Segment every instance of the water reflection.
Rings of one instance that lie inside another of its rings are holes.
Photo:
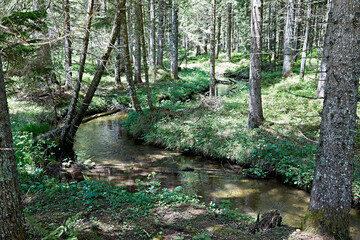
[[[135,179],[145,179],[152,172],[157,172],[157,180],[161,182],[162,186],[172,189],[177,186],[183,186],[184,192],[191,195],[196,194],[201,196],[206,203],[213,202],[220,205],[221,200],[229,200],[234,208],[238,208],[243,212],[254,217],[260,212],[264,212],[274,208],[279,209],[283,216],[285,223],[296,227],[300,226],[309,202],[309,195],[303,191],[297,190],[284,185],[274,180],[265,180],[247,179],[229,171],[216,162],[210,162],[198,156],[185,156],[179,153],[163,150],[149,146],[135,145],[132,140],[127,138],[120,124],[126,116],[122,114],[100,118],[81,125],[76,137],[75,150],[79,160],[84,161],[88,159],[96,163],[97,167],[87,174],[93,179],[111,181],[118,185],[126,185],[131,188],[135,188]],[[353,209],[351,219],[351,228],[354,239],[360,239],[360,212]],[[196,169],[190,172],[180,171],[187,166]]]

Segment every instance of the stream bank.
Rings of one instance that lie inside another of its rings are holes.
[[[97,119],[81,125],[76,139],[75,150],[80,161],[90,161],[96,163],[96,168],[88,172],[87,176],[94,180],[102,180],[109,181],[118,186],[126,185],[133,190],[137,184],[137,179],[146,180],[149,174],[155,173],[155,179],[160,182],[162,187],[169,189],[175,189],[180,185],[185,195],[201,195],[201,200],[209,205],[214,204],[218,206],[227,206],[233,209],[237,208],[240,212],[255,218],[259,212],[263,213],[275,208],[279,209],[284,219],[284,223],[299,228],[308,205],[309,196],[306,192],[284,185],[274,179],[250,179],[234,172],[230,165],[224,164],[198,156],[185,155],[177,152],[160,149],[147,145],[136,145],[133,139],[128,138],[123,126],[126,115],[121,114]],[[353,235],[359,237],[360,215],[359,211],[353,210],[351,223]],[[195,171],[181,171],[189,167]]]

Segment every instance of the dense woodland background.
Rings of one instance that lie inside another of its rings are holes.
[[[359,72],[359,17],[360,5],[357,1],[333,0],[324,1],[278,0],[116,0],[10,1],[0,3],[0,77],[3,94],[1,101],[1,155],[9,176],[0,181],[11,184],[0,191],[17,209],[10,220],[5,215],[13,210],[3,203],[0,221],[6,219],[14,229],[23,229],[20,192],[37,182],[48,182],[42,178],[60,173],[62,163],[74,158],[73,145],[77,130],[85,117],[102,112],[131,111],[124,125],[129,134],[145,143],[219,159],[226,159],[240,165],[244,174],[260,177],[276,177],[293,186],[312,192],[309,210],[304,224],[317,233],[340,239],[349,239],[349,213],[351,206],[358,207],[360,195],[357,125],[356,126]],[[0,223],[0,235],[14,239],[24,239],[25,231],[11,231]],[[234,86],[224,95],[219,94],[218,84]],[[17,181],[15,154],[20,178],[20,189]],[[56,235],[59,228],[43,231]],[[26,191],[39,195],[31,186]],[[35,220],[25,216],[31,226]],[[17,149],[14,153],[11,132]],[[33,237],[42,234],[32,230]],[[145,231],[145,237],[156,236]],[[69,180],[78,180],[72,175]],[[25,209],[31,209],[31,203]]]

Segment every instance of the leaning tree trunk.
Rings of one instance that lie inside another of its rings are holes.
[[[210,91],[210,97],[215,97],[215,80],[216,82],[215,75],[215,59],[216,51],[215,53],[216,37],[215,39],[216,31],[216,0],[212,0],[211,5],[212,5],[211,12],[211,30],[210,49]]]
[[[156,51],[155,36],[155,0],[150,0],[150,35],[149,46],[150,50],[149,53],[149,62],[150,68],[152,71],[155,70]]]
[[[92,21],[94,4],[94,0],[88,0],[87,19],[87,23],[85,27],[85,30],[83,42],[79,63],[78,74],[73,91],[73,93],[67,114],[64,126],[62,130],[60,140],[61,138],[61,148],[65,148],[67,142],[66,138],[70,129],[72,120],[73,120],[79,95],[82,80],[85,66],[88,48],[90,36],[90,32]],[[70,151],[72,147],[72,143],[70,144],[71,148],[69,149],[64,149],[63,153]]]
[[[283,77],[287,77],[291,75],[292,71],[292,54],[293,52],[291,47],[291,43],[293,28],[293,22],[294,4],[294,0],[288,0],[288,4],[285,29],[284,38],[284,55],[283,66],[282,75]]]
[[[249,102],[248,125],[249,128],[254,128],[259,127],[262,123],[264,119],[263,115],[261,95],[261,70],[262,48],[262,0],[252,0],[251,25],[251,42],[250,65],[249,88]]]
[[[139,9],[138,9],[140,21],[141,38],[142,54],[143,58],[143,62],[145,77],[145,83],[147,95],[148,105],[150,110],[154,110],[153,104],[152,102],[150,89],[149,80],[149,70],[147,62],[147,51],[145,38],[144,25],[143,15],[142,4],[142,0],[138,0],[138,4],[137,4]]]
[[[171,42],[171,73],[173,77],[175,80],[178,79],[178,8],[176,0],[172,0],[172,18],[171,16],[172,22]]]
[[[120,32],[120,27],[122,18],[121,17],[121,10],[125,7],[126,0],[122,0],[120,1],[116,1],[116,12],[113,27],[110,36],[108,44],[102,56],[98,61],[98,64],[96,72],[86,94],[79,111],[74,119],[69,132],[69,138],[72,143],[78,128],[81,123],[90,104],[104,72],[112,50],[113,50],[115,42]]]
[[[339,239],[350,239],[349,225],[352,195],[352,185],[354,165],[354,150],[356,127],[358,91],[360,72],[360,47],[359,43],[360,35],[360,0],[334,0],[332,16],[328,18],[332,28],[329,38],[329,52],[325,94],[320,131],[319,147],[316,162],[316,167],[308,212],[306,214],[304,227],[311,231]]]
[[[302,56],[301,60],[300,75],[300,79],[304,79],[306,60],[307,52],[308,40],[309,36],[309,32],[311,17],[311,11],[312,5],[310,1],[308,1],[307,11],[306,24],[305,33],[303,41]]]
[[[332,29],[332,25],[330,21],[328,20],[332,18],[333,4],[333,0],[329,0],[329,9],[326,20],[326,27],[324,40],[322,58],[320,66],[320,72],[318,81],[317,92],[317,98],[324,98],[325,95],[326,77],[328,66],[329,53],[330,49],[329,50],[330,44],[330,36]]]
[[[227,5],[227,34],[226,43],[227,51],[226,58],[227,56],[227,61],[231,61],[231,56],[232,46],[231,41],[232,35],[231,37],[232,29],[232,14],[231,16],[232,10],[232,5],[233,4],[229,3]]]
[[[164,19],[164,0],[159,0],[158,3],[159,10],[158,23],[158,39],[157,58],[157,65],[161,67],[163,67],[163,52],[165,36],[164,35],[165,29],[164,31],[165,26]]]
[[[0,49],[0,239],[16,239],[23,240],[27,239],[24,224],[24,217],[22,209],[18,178],[17,165],[15,157],[15,150],[12,139],[9,112],[7,102],[1,54],[2,56],[2,52]]]
[[[65,60],[65,89],[69,89],[69,87],[72,83],[72,45],[71,36],[69,35],[71,31],[70,24],[70,11],[69,0],[64,0],[63,3],[64,12],[65,16],[64,23],[64,34],[70,36],[67,36],[64,40]]]

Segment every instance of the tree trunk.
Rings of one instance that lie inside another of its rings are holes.
[[[298,0],[296,4],[296,9],[294,19],[294,23],[293,44],[293,48],[296,55],[294,61],[297,61],[297,59],[299,48],[298,46],[299,42],[299,29],[302,17],[300,13],[302,8],[303,0]]]
[[[116,11],[115,18],[112,30],[110,35],[109,42],[102,56],[98,61],[97,69],[92,81],[88,89],[82,104],[79,111],[74,119],[69,132],[69,138],[72,143],[78,128],[81,123],[90,104],[94,95],[98,85],[104,73],[106,65],[109,59],[112,50],[113,50],[115,42],[120,32],[121,17],[121,13],[125,6],[126,0],[116,1]]]
[[[227,61],[231,61],[231,56],[232,46],[231,41],[232,35],[231,37],[232,27],[232,15],[231,17],[232,11],[232,5],[233,4],[229,3],[227,5],[227,39],[226,44],[227,49],[227,53],[226,58],[227,56]]]
[[[221,48],[221,23],[222,19],[220,14],[217,19],[218,23],[217,35],[216,50],[216,54],[215,58],[218,59]]]
[[[215,76],[215,57],[216,53],[215,50],[216,40],[215,36],[216,32],[216,0],[212,0],[211,3],[212,6],[211,11],[211,30],[210,49],[210,93],[210,97],[215,97],[215,85],[216,81]]]
[[[164,0],[159,0],[158,3],[159,10],[158,23],[159,24],[158,29],[158,40],[157,59],[157,65],[161,67],[163,67],[163,57],[164,39],[165,41],[164,34],[164,11]]]
[[[69,89],[69,88],[72,83],[72,45],[71,36],[67,36],[64,40],[65,58],[65,89]],[[71,31],[70,24],[70,11],[69,0],[64,0],[63,3],[64,12],[65,16],[64,23],[64,35],[68,35]]]
[[[115,82],[116,88],[120,88],[121,84],[121,63],[123,58],[121,53],[122,47],[122,35],[120,34],[116,42],[116,48],[115,65]]]
[[[66,148],[62,151],[67,154],[72,148],[72,142],[69,150],[66,146],[68,141],[66,139],[71,126],[71,123],[74,117],[78,100],[80,89],[84,71],[89,43],[91,26],[92,22],[92,17],[94,6],[94,0],[88,0],[87,19],[87,23],[85,27],[84,37],[83,41],[81,54],[79,62],[78,74],[73,91],[71,100],[65,121],[65,123],[61,133],[61,148]],[[68,140],[71,141],[71,139]]]
[[[153,104],[152,102],[150,89],[149,82],[149,74],[147,62],[147,51],[145,39],[144,25],[142,5],[142,0],[138,0],[138,4],[137,4],[139,9],[138,9],[140,20],[141,40],[142,49],[143,63],[145,75],[145,83],[147,95],[148,105],[150,110],[154,110]]]
[[[13,144],[12,137],[9,113],[7,102],[4,79],[2,61],[2,52],[0,48],[0,239],[16,239],[23,240],[27,239],[26,232],[24,226],[24,217],[22,209],[18,178],[17,165],[15,157],[15,149]]]
[[[123,27],[122,29],[123,33],[122,33],[124,40],[124,45],[125,65],[125,70],[127,82],[127,85],[132,104],[132,105],[135,109],[137,113],[142,113],[142,111],[138,98],[137,98],[135,85],[133,79],[133,75],[132,71],[130,55],[129,48],[129,40],[127,28],[126,14],[126,10],[122,9],[121,10]],[[122,0],[125,1],[126,3],[126,0]]]
[[[131,3],[133,4],[131,4],[134,9],[135,19],[136,19],[135,26],[135,40],[134,45],[135,51],[134,58],[135,56],[134,71],[134,82],[136,83],[140,83],[142,82],[141,77],[141,36],[140,15],[137,0],[136,3],[132,2]]]
[[[155,38],[156,40],[155,33],[155,0],[150,0],[150,38],[149,49],[150,47],[149,56],[149,61],[150,69],[153,71],[155,68],[156,53],[156,49]]]
[[[293,22],[294,4],[294,0],[288,0],[288,4],[285,29],[284,38],[284,55],[283,66],[282,75],[283,77],[287,77],[291,75],[292,73],[292,52],[291,43],[293,28]]]
[[[304,79],[306,60],[307,52],[308,40],[309,36],[309,32],[311,17],[311,11],[312,5],[310,1],[308,1],[307,11],[306,22],[306,26],[305,33],[303,41],[302,56],[301,60],[300,75],[300,79]]]
[[[333,11],[329,18],[331,29],[329,41],[328,71],[326,77],[326,85],[320,132],[319,147],[317,156],[315,173],[308,212],[306,214],[304,227],[311,231],[339,239],[350,239],[349,232],[349,221],[350,217],[352,184],[354,165],[354,153],[356,117],[360,71],[360,46],[358,42],[360,37],[360,2],[356,0],[338,0],[333,2]]]
[[[271,21],[272,9],[271,7],[272,1],[270,0],[268,2],[268,18],[267,35],[267,47],[269,63],[269,67],[271,72],[273,72],[272,61],[271,43],[272,42],[271,39]]]
[[[324,41],[322,59],[320,66],[320,71],[317,89],[317,98],[324,98],[325,96],[326,77],[328,68],[329,50],[330,52],[329,46],[330,48],[330,36],[332,29],[332,25],[330,21],[329,23],[329,19],[333,16],[331,16],[333,9],[333,0],[329,0],[329,10],[327,16],[326,23],[327,21]]]
[[[172,0],[172,21],[171,46],[171,72],[174,79],[178,79],[178,8],[176,0]]]
[[[261,75],[262,43],[262,0],[252,0],[251,25],[251,42],[250,65],[249,88],[249,102],[248,125],[249,128],[255,128],[260,126],[264,120],[262,108],[261,91]]]

